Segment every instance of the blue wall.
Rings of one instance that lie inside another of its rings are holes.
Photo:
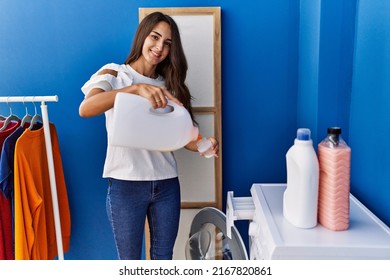
[[[59,95],[59,103],[49,103],[49,117],[57,125],[72,214],[72,235],[70,252],[64,256],[68,259],[116,259],[115,249],[105,211],[106,182],[101,178],[106,142],[103,116],[85,120],[78,116],[78,107],[83,97],[80,88],[93,72],[107,62],[121,63],[127,56],[138,21],[138,7],[220,6],[222,10],[222,64],[223,168],[224,202],[226,191],[233,190],[236,196],[248,196],[253,182],[282,182],[286,181],[285,154],[292,143],[298,126],[311,127],[318,142],[324,137],[327,125],[341,125],[344,130],[343,134],[353,148],[352,189],[380,218],[390,224],[389,210],[385,202],[389,196],[388,181],[389,152],[385,148],[385,140],[390,137],[389,114],[385,107],[389,102],[389,5],[385,1],[360,0],[356,9],[356,1],[284,0],[250,0],[234,1],[181,1],[177,0],[155,1],[96,0],[92,1],[58,0],[22,1],[0,0],[0,95]],[[23,104],[14,104],[15,113],[24,114]],[[238,224],[246,241],[247,222]],[[8,106],[0,103],[0,113],[8,115]]]
[[[300,10],[299,41],[299,77],[297,106],[298,110],[298,127],[309,127],[312,131],[313,139],[319,142],[326,136],[327,126],[342,126],[344,140],[348,140],[350,101],[352,82],[352,72],[354,37],[356,0],[329,0],[325,1],[319,0],[301,0]]]
[[[360,0],[357,11],[356,30],[356,43],[354,56],[353,81],[351,100],[350,129],[349,134],[351,146],[353,150],[352,171],[352,181],[351,185],[352,191],[359,199],[381,219],[390,225],[390,212],[389,208],[390,190],[390,151],[388,143],[390,136],[390,17],[390,0]]]

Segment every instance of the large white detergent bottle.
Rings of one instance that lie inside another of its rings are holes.
[[[319,165],[317,156],[311,138],[311,131],[306,128],[299,128],[297,131],[297,136],[292,147],[288,151],[286,155],[287,175],[287,187],[284,193],[283,202],[283,214],[286,220],[287,220],[293,225],[300,228],[311,228],[317,225],[318,188],[319,184]]]
[[[120,146],[162,151],[173,151],[182,148],[191,141],[197,140],[199,132],[197,127],[194,126],[189,113],[184,106],[180,106],[169,100],[167,106],[163,108],[154,109],[146,98],[133,94],[119,92],[116,96],[113,111],[113,124],[111,128],[110,139],[110,143],[115,146]]]

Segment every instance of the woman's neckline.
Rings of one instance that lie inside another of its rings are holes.
[[[128,67],[134,72],[143,77],[154,80],[158,80],[160,77],[161,76],[157,73],[156,72],[154,76],[152,76],[152,77],[139,72],[140,71],[137,71],[134,67],[129,64],[126,64],[127,68]]]

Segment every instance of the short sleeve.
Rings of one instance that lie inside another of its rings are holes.
[[[113,63],[110,63],[105,65],[101,68],[94,74],[91,77],[81,88],[82,92],[86,95],[94,88],[99,88],[105,91],[109,91],[113,89],[115,83],[116,77],[110,74],[98,74],[100,71],[108,69],[111,70],[118,71],[118,65]]]

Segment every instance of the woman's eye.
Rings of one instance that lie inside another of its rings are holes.
[[[155,40],[158,40],[160,38],[156,35],[151,35],[151,38]]]
[[[171,47],[171,42],[165,42],[164,44],[166,45],[164,46]]]

